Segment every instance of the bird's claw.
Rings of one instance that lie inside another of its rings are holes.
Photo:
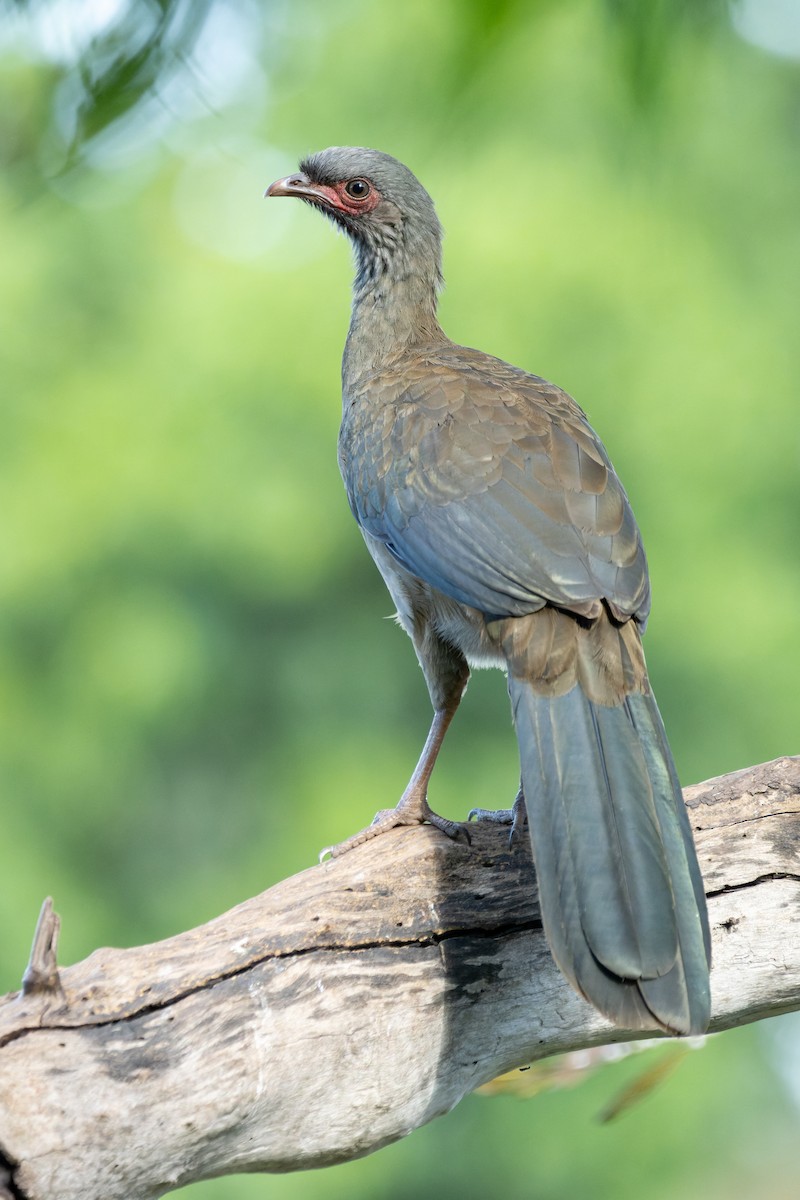
[[[468,814],[467,820],[484,821],[490,823],[510,826],[509,837],[509,846],[513,845],[519,831],[527,825],[527,813],[523,794],[520,788],[511,809],[491,810],[480,808],[472,808]]]
[[[466,845],[471,845],[471,835],[467,827],[466,823],[452,821],[431,812],[427,818],[427,822],[442,832],[449,838],[454,841],[463,841]]]
[[[467,818],[468,821],[481,821],[496,824],[509,825],[513,825],[515,820],[513,809],[492,810],[481,808],[474,808],[469,811]]]
[[[424,801],[424,805],[412,804],[401,801],[396,808],[378,811],[370,825],[340,843],[326,847],[320,852],[319,862],[336,858],[392,828],[422,824],[429,824],[443,833],[452,840],[471,844],[471,837],[465,823],[452,821],[433,812]]]

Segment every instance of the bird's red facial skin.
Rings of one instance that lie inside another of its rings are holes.
[[[332,207],[351,215],[355,216],[373,211],[382,198],[380,193],[372,184],[369,193],[362,199],[357,199],[350,196],[346,191],[347,180],[343,180],[331,187],[319,187],[318,190],[325,193],[330,200]]]
[[[298,173],[292,176],[277,180],[267,189],[264,196],[294,196],[347,215],[355,217],[372,212],[382,199],[382,195],[368,179],[344,179],[332,185],[315,182],[302,173]],[[357,182],[364,184],[369,188],[365,196],[353,196],[348,191],[348,186]]]

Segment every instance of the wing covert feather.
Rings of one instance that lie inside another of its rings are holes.
[[[625,493],[603,447],[578,405],[564,391],[478,351],[449,346],[406,355],[347,396],[340,440],[340,461],[352,509],[361,527],[381,541],[407,570],[463,603],[494,616],[518,616],[549,603],[568,608],[604,597],[618,615],[635,615],[643,625],[649,608],[649,583],[640,534]]]

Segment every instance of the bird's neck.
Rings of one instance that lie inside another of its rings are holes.
[[[357,251],[357,272],[354,284],[351,320],[343,357],[343,378],[346,385],[372,373],[416,346],[441,343],[446,338],[437,319],[437,296],[441,281],[438,255],[426,261],[398,254],[387,260],[360,247]]]

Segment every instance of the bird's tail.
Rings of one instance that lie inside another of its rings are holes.
[[[567,669],[544,679],[531,654],[522,652],[518,635],[515,654],[509,655],[509,686],[521,758],[521,773],[537,874],[544,927],[555,961],[577,990],[612,1021],[628,1028],[660,1028],[674,1034],[698,1034],[707,1028],[710,1010],[709,978],[710,940],[704,892],[684,802],[662,721],[648,682],[638,633],[632,620],[620,626],[606,614],[591,625],[548,609],[556,635],[549,644],[572,640]],[[558,620],[569,623],[564,634]]]

